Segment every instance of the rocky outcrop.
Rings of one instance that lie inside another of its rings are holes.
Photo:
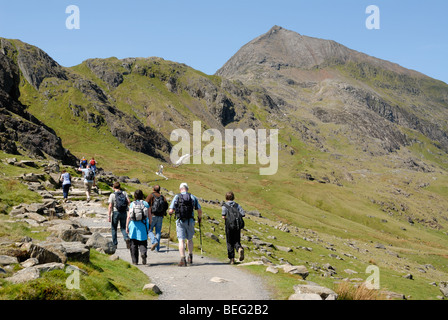
[[[27,78],[33,86],[39,86],[44,76],[63,76],[54,70],[55,74],[46,73],[44,66],[54,66],[49,57],[39,50],[31,50],[30,47],[22,43],[18,43],[18,49],[15,49],[11,43],[1,38],[0,57],[0,149],[12,154],[18,154],[24,152],[34,157],[45,158],[48,156],[58,160],[62,160],[64,164],[76,164],[76,158],[67,150],[62,145],[61,140],[53,130],[26,111],[26,107],[19,102],[19,88],[20,74]],[[35,76],[26,66],[28,63],[36,65]],[[36,61],[29,61],[33,51],[37,55],[35,59],[41,59],[38,64]],[[18,60],[19,66],[14,63],[13,56]]]

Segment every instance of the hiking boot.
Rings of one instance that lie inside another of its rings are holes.
[[[150,249],[152,250],[150,251],[154,251],[158,244],[159,243],[156,243],[152,245]]]
[[[193,262],[193,254],[189,254],[188,261],[189,264],[192,264]]]
[[[243,261],[244,259],[244,250],[241,246],[238,251],[239,257],[239,261]]]
[[[187,263],[185,257],[182,257],[178,265],[179,267],[183,267],[187,266]]]
[[[233,265],[235,264],[234,258],[230,259],[230,264]]]

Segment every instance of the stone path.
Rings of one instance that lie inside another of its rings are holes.
[[[201,255],[194,255],[193,265],[185,267],[178,267],[179,255],[176,243],[171,243],[168,250],[167,245],[167,239],[162,239],[160,252],[148,250],[147,265],[137,265],[137,267],[149,277],[152,283],[156,284],[162,292],[158,299],[165,300],[265,300],[271,299],[269,293],[263,284],[261,279],[249,273],[245,270]],[[82,200],[68,205],[76,206],[78,213],[95,213],[95,218],[74,218],[77,222],[94,230],[102,231],[102,235],[110,237],[110,224],[107,219],[107,210],[98,202],[87,203]],[[130,253],[126,246],[120,231],[118,229],[118,238],[119,242],[116,254],[123,260],[131,262]],[[175,232],[175,226],[172,220],[171,233]]]

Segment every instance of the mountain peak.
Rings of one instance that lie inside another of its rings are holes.
[[[275,25],[267,32],[254,39],[245,45],[220,69],[216,73],[217,75],[229,78],[234,78],[251,73],[264,72],[267,70],[279,70],[282,68],[295,68],[304,70],[308,70],[320,65],[339,64],[343,64],[349,61],[364,62],[392,71],[402,74],[422,75],[414,71],[406,69],[394,63],[369,56],[363,53],[358,52],[332,40],[328,40],[306,36],[300,34],[277,25]]]

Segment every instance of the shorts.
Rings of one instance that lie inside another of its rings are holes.
[[[92,188],[93,184],[93,182],[84,182],[84,184],[85,188],[88,193],[91,193]]]
[[[176,222],[176,226],[177,236],[178,240],[192,240],[193,236],[195,232],[194,228],[195,224],[195,220],[193,219],[185,220],[184,222],[177,218]]]

